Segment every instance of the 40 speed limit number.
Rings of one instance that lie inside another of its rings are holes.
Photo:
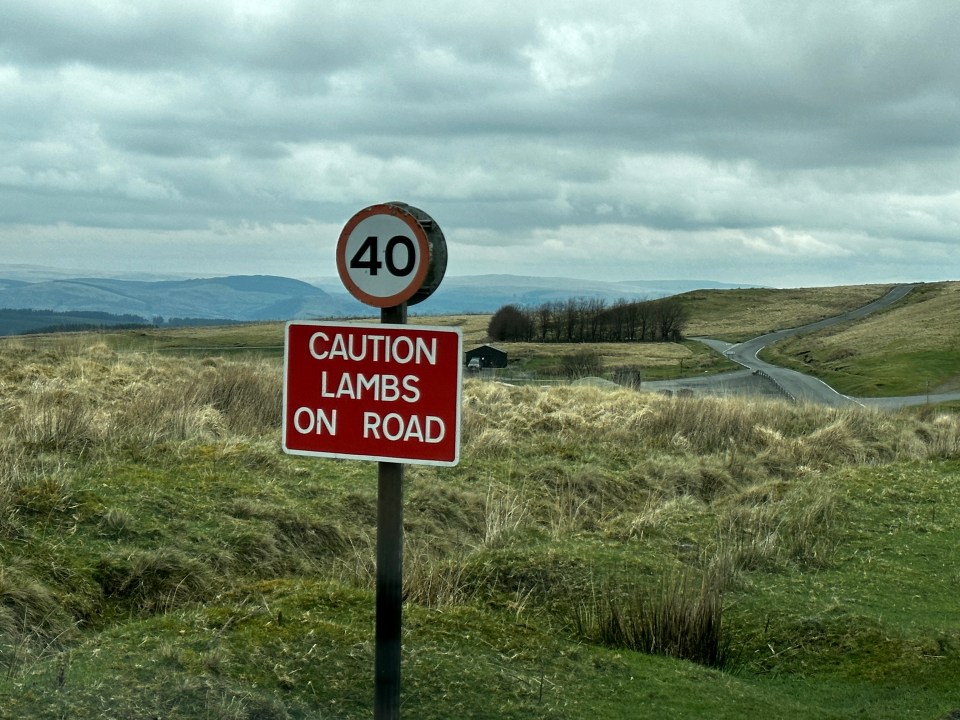
[[[414,298],[426,284],[437,260],[428,232],[440,232],[428,215],[418,219],[414,212],[424,213],[401,203],[386,203],[365,208],[352,217],[341,233],[337,248],[337,265],[341,280],[354,297],[369,305],[382,308],[397,306]],[[445,268],[445,251],[444,247],[440,276]]]

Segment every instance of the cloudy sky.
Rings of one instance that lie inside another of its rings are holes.
[[[334,250],[340,229],[357,210],[382,201],[403,200],[432,214],[448,238],[448,276],[496,273],[620,280],[693,278],[781,287],[960,278],[960,4],[952,0],[664,0],[484,0],[480,2],[425,0],[0,0],[0,264],[21,263],[112,272],[277,274],[303,278],[336,275]]]

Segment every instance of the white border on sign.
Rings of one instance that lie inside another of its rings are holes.
[[[340,323],[328,321],[290,321],[285,324],[284,337],[284,346],[281,441],[283,451],[288,454],[304,456],[351,460],[363,460],[452,467],[459,463],[461,438],[463,372],[463,337],[461,329],[448,327],[375,323]],[[306,325],[320,327],[408,330],[424,330],[434,332],[457,334],[456,434],[454,459],[450,461],[413,459],[402,457],[300,450],[288,448],[286,443],[288,386],[289,329],[294,325]]]

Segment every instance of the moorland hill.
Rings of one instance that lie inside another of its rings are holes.
[[[462,462],[454,468],[409,467],[405,492],[403,708],[416,718],[633,718],[639,713],[660,717],[878,718],[941,717],[960,707],[959,567],[952,550],[960,541],[960,419],[948,408],[927,407],[908,413],[802,406],[777,400],[686,397],[562,385],[546,388],[469,380],[464,386]],[[281,366],[274,346],[281,324],[224,328],[66,335],[0,341],[0,676],[0,718],[125,717],[218,718],[370,717],[372,702],[376,465],[285,456],[279,442]]]

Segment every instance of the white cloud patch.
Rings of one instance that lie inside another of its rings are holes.
[[[621,35],[616,28],[587,23],[554,25],[542,20],[540,28],[542,37],[539,43],[527,49],[525,53],[530,59],[532,72],[538,83],[551,92],[580,88],[603,80],[608,76],[613,65]]]

